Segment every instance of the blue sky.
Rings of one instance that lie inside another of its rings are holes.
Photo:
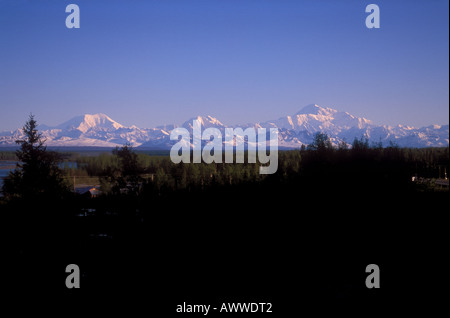
[[[447,0],[374,1],[346,0],[157,0],[0,0],[0,130],[14,129],[22,126],[31,111],[42,124],[55,125],[83,113],[104,113],[123,124],[150,127],[166,123],[180,123],[198,114],[213,115],[225,123],[242,123],[268,120],[295,113],[305,105],[315,103],[362,116],[381,124],[405,124],[418,126],[449,123],[449,4]],[[381,11],[381,29],[365,28],[365,6],[370,3],[378,4]],[[67,29],[65,7],[71,3],[79,4],[81,12],[81,29]]]

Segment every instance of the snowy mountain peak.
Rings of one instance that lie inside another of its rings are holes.
[[[193,127],[193,121],[195,120],[199,120],[201,124],[202,128],[211,128],[209,127],[223,128],[226,126],[219,121],[219,120],[214,117],[207,115],[209,116],[197,116],[185,122],[182,126],[183,127],[188,129],[192,129]]]
[[[100,113],[98,114],[87,114],[75,117],[68,121],[58,126],[57,128],[65,130],[78,130],[84,133],[92,129],[97,130],[116,130],[122,128],[126,128],[120,124],[113,120],[105,114]]]
[[[331,108],[322,107],[316,104],[311,104],[304,107],[298,112],[293,116],[302,115],[319,115],[328,116],[333,114],[337,112],[337,111]]]

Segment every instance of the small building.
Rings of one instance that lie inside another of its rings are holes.
[[[97,197],[100,193],[101,195],[101,191],[98,186],[91,187],[93,186],[89,186],[85,187],[80,187],[75,189],[75,192],[83,196],[86,196],[92,198]]]

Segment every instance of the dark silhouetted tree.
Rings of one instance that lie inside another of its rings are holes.
[[[128,144],[127,144],[120,148],[118,147],[112,152],[118,158],[119,162],[119,176],[115,178],[116,186],[115,185],[116,190],[124,189],[128,189],[127,192],[129,193],[138,194],[141,185],[143,180],[141,176],[144,171],[144,167],[140,163],[137,155],[132,147]]]
[[[333,148],[331,141],[328,136],[328,135],[324,133],[319,132],[314,135],[314,137],[313,141],[309,146],[308,144],[308,149],[311,150],[323,151],[328,150],[332,150]]]
[[[359,139],[355,138],[352,144],[352,150],[358,152],[368,152],[366,151],[370,148],[369,144],[369,141],[367,137],[362,137]]]
[[[70,193],[69,186],[64,180],[61,169],[57,166],[62,158],[55,152],[48,151],[44,145],[45,141],[37,129],[37,122],[31,114],[23,129],[24,138],[15,142],[21,146],[15,153],[19,161],[15,170],[9,174],[4,183],[3,190],[5,197],[10,198],[16,197],[26,199],[31,198],[46,197],[61,198]]]

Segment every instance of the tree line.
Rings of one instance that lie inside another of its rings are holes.
[[[24,198],[49,195],[60,198],[71,195],[72,184],[71,177],[97,177],[104,195],[127,195],[156,197],[178,191],[196,191],[208,188],[226,187],[245,184],[249,185],[258,183],[267,186],[287,185],[305,190],[337,188],[360,189],[361,187],[372,190],[384,188],[393,191],[414,191],[427,189],[420,189],[411,182],[413,176],[432,178],[442,178],[449,165],[449,148],[399,148],[393,144],[384,148],[379,144],[371,144],[364,138],[354,140],[350,148],[345,142],[334,148],[327,134],[320,133],[316,134],[312,143],[297,150],[279,151],[279,167],[276,173],[268,176],[259,174],[260,163],[229,164],[225,163],[200,164],[188,163],[173,164],[168,156],[154,156],[136,151],[129,145],[114,149],[111,153],[102,153],[96,156],[83,156],[57,153],[47,150],[42,137],[38,131],[35,119],[32,115],[23,129],[26,138],[16,141],[20,146],[15,155],[19,162],[17,167],[4,181],[3,192],[6,198]],[[2,158],[12,158],[12,153],[4,153]],[[68,165],[68,160],[77,163]]]

